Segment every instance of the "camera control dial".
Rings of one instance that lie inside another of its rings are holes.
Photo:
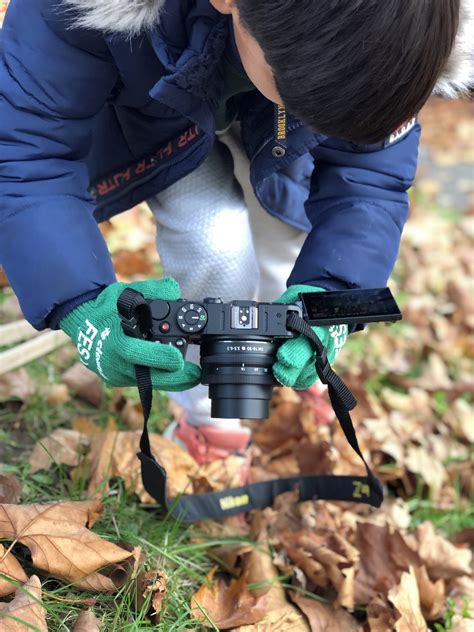
[[[206,326],[208,318],[207,312],[202,305],[194,303],[186,303],[177,311],[177,322],[180,329],[187,333],[193,333],[201,331]]]

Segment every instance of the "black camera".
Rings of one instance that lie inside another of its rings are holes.
[[[135,290],[128,288],[120,295],[117,305],[124,331],[127,335],[161,343],[175,345],[185,356],[188,343],[201,344],[202,383],[208,385],[212,417],[263,419],[268,418],[273,386],[277,384],[272,371],[278,348],[285,340],[301,335],[289,327],[290,317],[297,316],[311,326],[352,325],[363,325],[371,322],[396,321],[401,319],[401,313],[389,289],[361,290],[350,290],[331,292],[303,293],[295,304],[260,303],[249,301],[234,301],[227,303],[218,298],[206,298],[201,301],[180,300],[176,301],[146,300]]]

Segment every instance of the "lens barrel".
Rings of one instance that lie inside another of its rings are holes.
[[[272,369],[280,343],[272,339],[244,340],[217,339],[215,337],[201,343],[202,384],[209,384],[209,396],[211,400],[211,417],[230,418],[265,419],[269,416],[269,406],[275,381]]]

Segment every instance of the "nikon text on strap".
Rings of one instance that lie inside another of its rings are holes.
[[[220,518],[255,509],[270,506],[276,496],[282,493],[298,489],[300,501],[313,500],[351,501],[368,504],[374,507],[379,507],[383,500],[383,492],[381,483],[373,474],[363,456],[359,446],[349,411],[355,407],[357,402],[348,388],[341,379],[332,369],[327,359],[326,352],[321,342],[310,326],[294,312],[288,317],[288,329],[306,336],[311,342],[316,351],[316,368],[321,381],[328,386],[329,396],[335,413],[347,440],[364,464],[367,476],[308,475],[292,477],[250,484],[217,492],[201,494],[185,494],[173,499],[168,499],[166,491],[167,472],[151,452],[147,425],[152,403],[152,387],[149,367],[136,366],[136,378],[144,414],[144,424],[138,456],[141,462],[141,470],[144,487],[149,494],[167,511],[186,522],[190,522],[207,518]]]

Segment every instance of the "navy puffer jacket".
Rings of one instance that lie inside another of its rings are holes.
[[[0,258],[28,320],[39,329],[51,324],[51,315],[61,314],[93,296],[115,279],[111,260],[97,223],[159,192],[198,167],[208,153],[214,138],[214,112],[218,105],[223,83],[223,48],[235,48],[230,20],[216,12],[207,0],[165,0],[160,19],[152,30],[136,35],[109,35],[94,29],[71,26],[75,16],[54,0],[11,0],[0,41]],[[288,283],[308,283],[329,289],[384,286],[394,265],[408,209],[407,191],[415,176],[420,128],[415,120],[381,144],[363,147],[312,132],[296,119],[288,115],[286,143],[275,140],[275,107],[255,90],[243,98],[239,114],[243,142],[251,162],[251,181],[257,197],[269,213],[309,233]]]

